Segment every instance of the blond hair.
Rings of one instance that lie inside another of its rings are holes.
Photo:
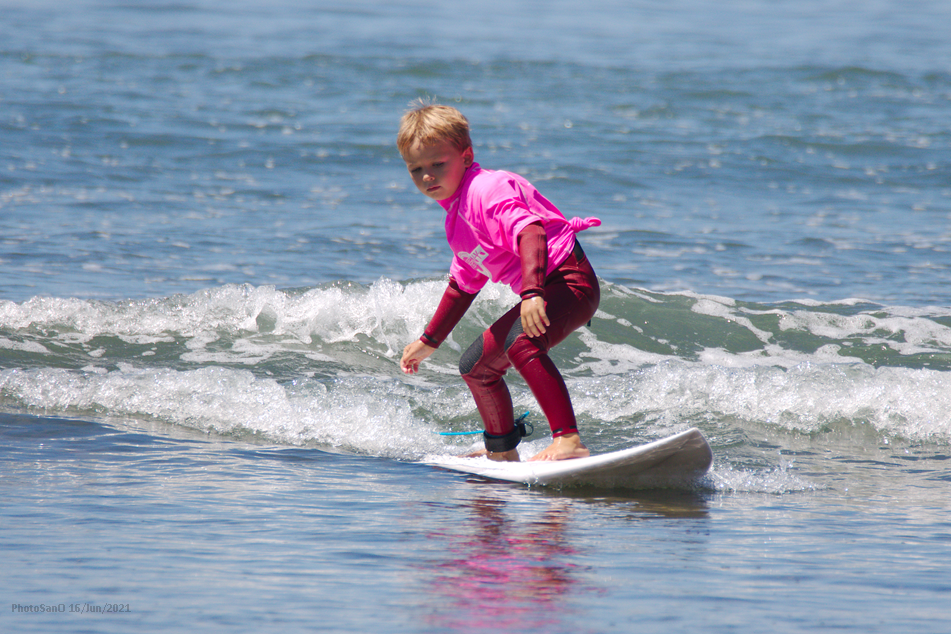
[[[408,111],[402,116],[397,137],[397,146],[402,156],[415,144],[432,145],[448,140],[461,152],[472,146],[469,130],[469,123],[465,116],[455,108],[434,103],[429,103],[421,99]]]

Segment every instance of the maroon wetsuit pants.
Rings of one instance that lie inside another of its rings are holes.
[[[460,358],[460,371],[474,398],[485,427],[485,447],[492,452],[509,451],[519,444],[522,435],[515,425],[511,397],[503,378],[509,367],[514,367],[524,378],[550,424],[553,437],[577,432],[577,424],[568,392],[562,376],[547,354],[549,350],[591,319],[599,304],[600,290],[596,275],[577,242],[573,252],[545,281],[544,296],[547,315],[551,323],[545,334],[533,338],[523,333],[520,316],[520,305],[515,306],[499,319],[472,344]]]

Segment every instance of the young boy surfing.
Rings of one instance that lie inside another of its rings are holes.
[[[595,218],[569,220],[525,179],[514,173],[484,169],[475,161],[467,119],[455,108],[434,104],[422,104],[403,115],[397,139],[398,148],[418,189],[446,209],[445,232],[454,255],[447,287],[433,317],[420,339],[405,346],[400,364],[405,373],[417,373],[421,362],[431,355],[454,328],[488,280],[510,285],[522,301],[502,316],[464,351],[458,367],[472,394],[485,427],[485,453],[492,460],[519,461],[517,447],[523,434],[515,423],[511,398],[503,377],[510,366],[523,376],[551,426],[553,442],[531,460],[559,460],[589,456],[589,452],[581,440],[567,387],[547,352],[592,318],[599,304],[600,290],[597,278],[574,234],[601,223]]]

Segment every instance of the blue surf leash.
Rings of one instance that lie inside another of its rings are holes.
[[[534,431],[534,427],[532,423],[525,420],[531,412],[527,411],[516,419],[515,422],[516,427],[520,429],[522,437],[531,435]],[[439,435],[448,436],[457,436],[483,434],[483,431],[466,431],[464,432],[438,432]]]

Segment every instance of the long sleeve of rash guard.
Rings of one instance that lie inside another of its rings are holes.
[[[548,257],[548,249],[546,232],[540,223],[534,223],[525,227],[518,235],[518,249],[520,254],[522,278],[520,295],[523,299],[534,296],[540,296],[544,298],[545,293],[544,286],[547,275]]]
[[[462,290],[454,278],[450,277],[449,283],[433,317],[419,339],[424,343],[437,349],[461,319],[476,297],[477,293],[471,294]]]

